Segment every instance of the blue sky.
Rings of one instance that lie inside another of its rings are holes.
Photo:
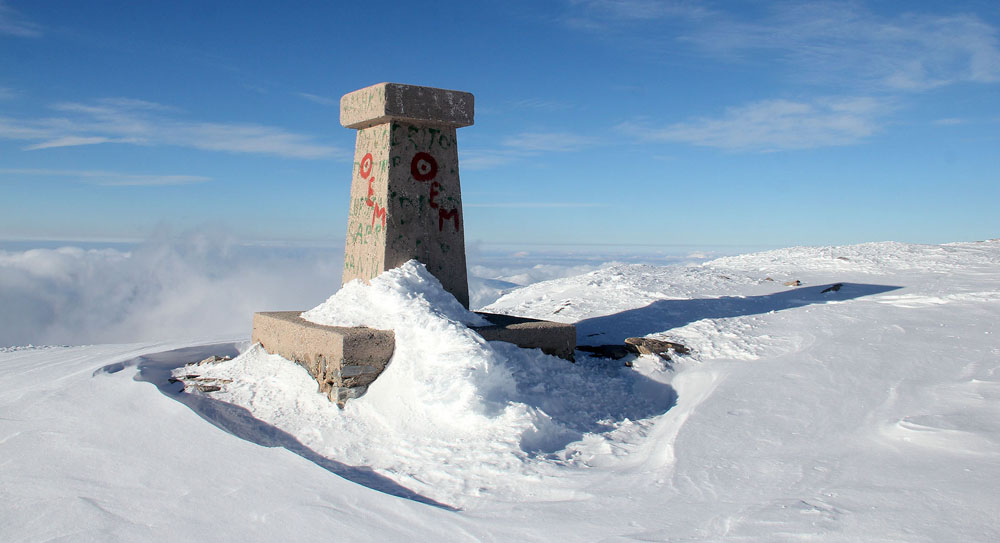
[[[164,228],[217,230],[245,241],[343,243],[355,131],[339,126],[339,96],[376,82],[389,81],[470,91],[476,96],[476,125],[458,130],[467,241],[490,243],[786,246],[840,244],[885,240],[932,243],[1000,237],[1000,2],[677,2],[586,0],[483,2],[192,2],[0,1],[0,239],[138,240]]]

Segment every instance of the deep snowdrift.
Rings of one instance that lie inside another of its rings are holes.
[[[253,348],[229,362],[195,367],[202,377],[215,377],[222,390],[203,394],[181,393],[168,374],[212,351],[211,347],[149,355],[184,345],[158,344],[11,350],[0,353],[0,498],[4,539],[160,540],[166,537],[208,539],[546,540],[740,541],[809,540],[832,541],[997,541],[1000,498],[992,483],[1000,479],[1000,241],[935,246],[877,243],[846,247],[794,248],[720,259],[700,266],[665,267],[621,265],[518,289],[495,301],[488,310],[579,323],[581,343],[608,343],[643,334],[681,341],[695,351],[669,364],[651,357],[639,358],[633,368],[585,356],[576,364],[499,343],[484,343],[462,324],[469,316],[444,303],[435,282],[416,265],[385,275],[371,287],[350,286],[311,317],[394,326],[399,343],[396,357],[368,394],[341,411],[321,397],[303,369]],[[346,303],[373,311],[343,314]]]
[[[584,357],[578,364],[502,343],[489,344],[464,324],[486,324],[481,317],[463,308],[419,262],[412,261],[373,280],[369,286],[353,281],[321,305],[303,314],[305,319],[324,324],[347,326],[364,325],[396,331],[396,350],[388,367],[363,397],[349,402],[342,411],[317,392],[315,384],[301,367],[255,348],[229,362],[175,370],[178,377],[193,371],[203,379],[226,383],[222,390],[210,393],[213,398],[246,407],[259,418],[288,433],[319,454],[355,465],[369,466],[422,495],[449,506],[472,508],[483,502],[472,498],[486,496],[501,500],[565,500],[574,494],[545,480],[559,466],[586,464],[594,447],[609,441],[622,448],[639,438],[645,425],[631,421],[664,414],[676,400],[662,363],[650,360],[642,365],[646,374],[615,363]]]

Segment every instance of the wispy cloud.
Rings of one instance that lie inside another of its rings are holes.
[[[309,159],[335,158],[350,155],[344,150],[321,142],[310,136],[291,132],[281,128],[251,123],[226,123],[191,121],[179,117],[175,108],[147,101],[123,98],[114,98],[88,103],[71,102],[54,104],[52,108],[64,116],[30,119],[0,118],[0,138],[38,142],[25,146],[26,151],[68,146],[117,143],[153,146],[162,145],[193,148],[203,150],[273,155],[290,158]]]
[[[525,99],[515,100],[508,102],[511,109],[518,110],[558,111],[568,110],[574,107],[571,103],[553,100],[538,98],[527,98]]]
[[[568,132],[524,132],[515,136],[504,139],[502,144],[507,148],[519,151],[535,153],[540,152],[556,152],[575,151],[587,146],[595,144],[597,139]]]
[[[657,128],[634,122],[622,123],[616,128],[639,139],[650,141],[679,142],[738,151],[754,151],[763,152],[856,144],[879,130],[879,118],[892,109],[886,102],[872,98],[862,97],[849,99],[824,99],[807,102],[784,100],[766,100],[728,109],[720,118],[702,118]]]
[[[485,170],[506,164],[519,158],[525,155],[521,153],[514,153],[508,150],[500,149],[459,149],[461,170],[466,171]]]
[[[87,137],[81,136],[67,136],[53,139],[23,147],[24,150],[37,150],[51,148],[91,145],[105,143],[131,143],[135,141],[128,139],[118,139],[96,136]]]
[[[591,30],[604,30],[622,23],[681,18],[681,19],[702,18],[710,13],[703,3],[681,0],[569,0],[570,14],[565,20],[569,26]]]
[[[1000,82],[1000,50],[996,28],[974,15],[943,16],[911,13],[889,17],[878,16],[855,1],[776,4],[764,18],[754,21],[714,20],[682,39],[709,53],[733,59],[748,53],[771,53],[776,61],[786,64],[798,76],[815,82],[875,86],[893,90],[918,91],[960,82]]]
[[[68,177],[84,183],[106,186],[150,186],[183,185],[210,182],[212,178],[203,176],[164,174],[134,174],[106,171],[82,170],[32,169],[0,169],[0,176],[33,176]]]
[[[336,99],[308,93],[300,92],[296,92],[295,95],[315,103],[326,106],[334,107],[339,107],[340,101]]]
[[[933,121],[933,124],[941,126],[953,126],[965,124],[969,122],[967,119],[957,118],[944,118]]]
[[[571,26],[612,36],[615,40],[674,55],[687,46],[693,51],[728,62],[765,61],[774,66],[783,66],[789,79],[854,88],[916,92],[961,82],[1000,82],[1000,44],[997,27],[973,14],[918,13],[919,5],[907,13],[886,15],[873,12],[858,1],[773,2],[751,9],[706,8],[704,3],[645,0],[570,0],[566,22]]]
[[[40,26],[24,18],[19,12],[8,6],[4,0],[0,0],[0,34],[3,34],[20,37],[40,37],[42,34]]]
[[[509,202],[507,203],[463,203],[463,207],[482,208],[586,208],[607,207],[607,204],[601,203],[560,202]]]
[[[14,90],[6,87],[0,87],[0,100],[10,100],[16,98],[17,94]]]
[[[574,152],[599,143],[598,139],[569,132],[545,132],[529,131],[505,138],[502,142],[503,147],[495,149],[477,149],[460,151],[462,168],[468,170],[484,170],[524,158],[535,157],[544,153],[551,153]]]

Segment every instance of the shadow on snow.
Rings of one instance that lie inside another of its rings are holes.
[[[496,344],[496,348],[505,352],[514,372],[518,391],[516,400],[544,411],[554,424],[524,436],[523,449],[531,454],[556,452],[587,433],[600,433],[611,429],[624,420],[640,420],[663,414],[675,405],[678,395],[670,385],[652,380],[618,364],[595,357],[584,356],[574,365],[553,357],[547,363],[511,345]],[[282,447],[347,480],[386,494],[453,511],[457,509],[419,494],[364,466],[352,466],[324,457],[303,444],[292,435],[257,418],[247,409],[205,396],[185,393],[182,384],[170,381],[172,370],[213,355],[234,356],[240,354],[233,343],[224,343],[186,348],[141,356],[128,361],[105,366],[94,373],[115,373],[131,365],[138,368],[135,380],[152,383],[165,395],[182,403],[213,425],[239,438],[267,447]],[[665,331],[707,318],[728,318],[765,313],[883,293],[901,288],[897,286],[840,283],[807,287],[760,296],[670,300],[659,300],[646,306],[609,315],[582,320],[577,323],[578,345],[622,342],[626,337],[642,336]]]
[[[614,314],[582,320],[576,323],[578,345],[593,345],[623,342],[628,337],[640,337],[673,329],[704,319],[715,318],[728,318],[759,314],[836,301],[844,301],[903,288],[898,286],[846,283],[837,283],[793,289],[766,295],[741,297],[733,296],[704,299],[676,299],[658,300],[644,307],[624,311]]]
[[[671,385],[650,378],[624,365],[624,361],[615,361],[579,353],[575,364],[550,356],[541,357],[536,353],[499,342],[492,342],[493,347],[506,357],[517,386],[517,394],[511,399],[544,412],[551,424],[540,421],[535,431],[526,432],[522,437],[521,450],[532,455],[557,453],[573,442],[583,439],[585,434],[599,434],[615,429],[624,421],[639,421],[664,414],[676,404],[678,394]]]
[[[322,456],[300,442],[292,435],[274,426],[256,418],[245,408],[203,396],[184,392],[182,383],[170,382],[172,370],[213,355],[222,356],[235,356],[240,354],[233,343],[224,343],[185,348],[141,356],[128,361],[109,365],[99,369],[95,373],[114,373],[130,366],[136,366],[139,370],[134,380],[152,383],[165,395],[187,406],[204,419],[219,428],[239,438],[266,447],[282,447],[306,459],[329,472],[355,483],[386,494],[453,511],[457,509],[419,494],[374,471],[368,467],[351,466]]]

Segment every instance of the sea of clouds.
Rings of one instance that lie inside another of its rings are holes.
[[[160,235],[130,248],[85,248],[74,246],[20,250],[0,250],[0,345],[116,343],[140,341],[206,338],[249,334],[253,311],[311,308],[339,287],[343,249],[280,248],[243,245],[221,234],[188,233]]]
[[[314,307],[339,289],[343,260],[343,247],[245,244],[222,232],[162,232],[141,243],[128,245],[67,243],[41,243],[31,249],[27,243],[0,243],[0,346],[37,345],[63,345],[230,338],[249,335],[254,311],[303,310]],[[697,260],[704,255],[670,255],[646,253],[630,256],[598,250],[540,248],[528,251],[469,245],[471,307],[483,307],[513,289],[530,284],[588,272],[616,261],[667,263]]]

